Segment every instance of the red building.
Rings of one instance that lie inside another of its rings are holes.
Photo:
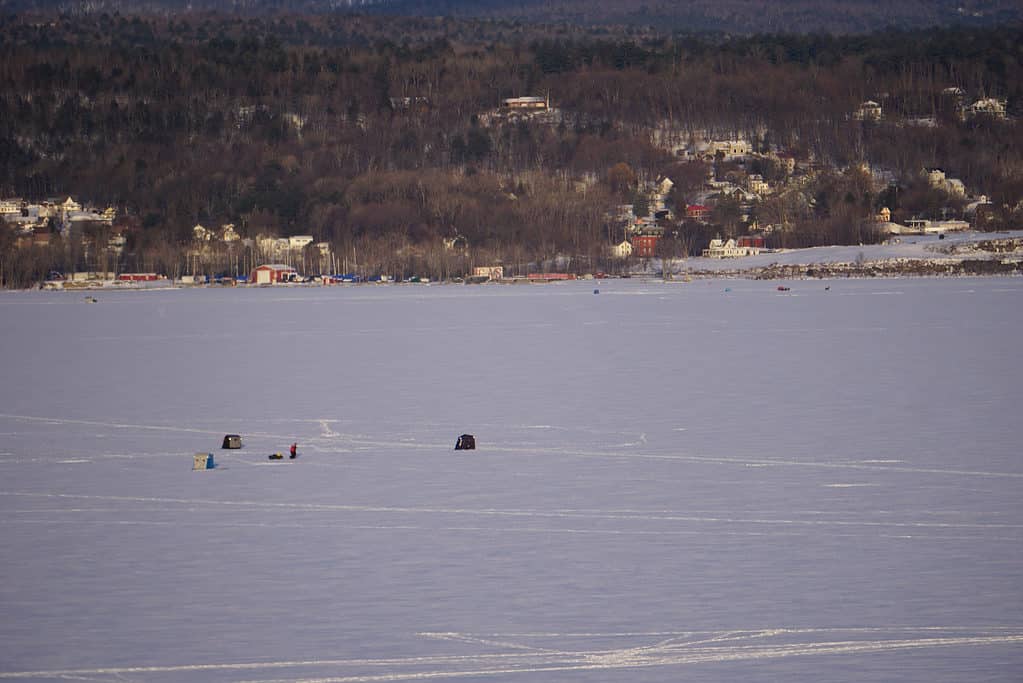
[[[700,220],[706,219],[710,213],[710,208],[703,205],[686,205],[686,217],[691,219]]]
[[[259,266],[253,270],[250,276],[249,282],[255,284],[271,284],[279,282],[285,282],[293,280],[297,275],[296,269],[290,266],[279,264],[265,264]]]
[[[636,235],[631,240],[633,247],[633,255],[640,257],[653,257],[656,253],[656,247],[660,237],[656,235]]]
[[[742,247],[764,249],[765,247],[765,239],[761,236],[748,235],[737,238],[737,246]]]

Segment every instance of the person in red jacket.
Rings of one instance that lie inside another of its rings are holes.
[[[291,445],[290,450],[290,458],[292,459],[296,458],[297,454],[297,442],[296,442]]]

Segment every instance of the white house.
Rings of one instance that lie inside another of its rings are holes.
[[[741,161],[747,158],[752,152],[752,146],[747,140],[741,139],[734,139],[736,140],[714,141],[710,143],[711,160],[715,158],[720,154],[724,161]]]
[[[530,96],[507,98],[503,100],[503,106],[512,109],[532,109],[541,110],[549,108],[549,100],[543,97]]]
[[[966,189],[964,183],[960,180],[956,178],[948,178],[943,170],[939,169],[928,169],[927,174],[928,182],[931,187],[941,190],[952,196],[961,197],[966,197]]]
[[[975,116],[987,116],[999,119],[1006,119],[1006,101],[993,98],[987,98],[976,101],[967,108],[967,114],[972,117]]]
[[[710,258],[733,258],[760,254],[761,248],[754,246],[739,246],[734,238],[726,241],[717,238],[711,240],[710,244],[708,249],[703,250],[702,256]]]
[[[763,176],[759,174],[750,174],[746,180],[746,189],[750,192],[759,195],[767,194],[770,189],[770,186],[768,182],[764,180]]]
[[[629,258],[633,252],[633,245],[627,240],[623,240],[622,242],[609,246],[609,253],[610,257],[619,260],[624,260]]]
[[[60,210],[65,214],[80,211],[82,210],[82,206],[77,202],[73,200],[69,195],[66,200],[59,205]]]
[[[872,100],[868,100],[861,103],[857,109],[853,112],[853,119],[862,121],[866,120],[873,121],[879,121],[882,117],[882,108],[880,104]]]
[[[198,242],[208,242],[212,240],[214,236],[212,232],[200,224],[196,224],[192,229],[193,235],[193,239]]]
[[[945,188],[948,194],[959,197],[966,197],[966,189],[964,183],[960,180],[956,178],[946,178]]]
[[[240,236],[235,229],[235,224],[223,224],[220,231],[220,239],[226,243],[232,243],[240,240]]]

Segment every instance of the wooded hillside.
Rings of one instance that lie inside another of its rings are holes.
[[[819,169],[801,193],[810,199],[791,211],[793,246],[863,238],[847,228],[887,203],[894,211],[935,212],[950,205],[918,185],[920,169],[939,166],[994,202],[1007,218],[1023,195],[1023,148],[1017,116],[1023,103],[1023,29],[950,30],[848,37],[774,35],[734,39],[594,34],[585,30],[494,21],[338,16],[235,17],[193,14],[169,18],[91,14],[10,16],[0,20],[0,196],[30,199],[67,196],[115,208],[131,227],[124,269],[181,269],[180,249],[195,224],[235,223],[243,236],[304,234],[397,271],[419,266],[449,273],[466,265],[432,255],[443,238],[464,237],[477,258],[518,263],[566,254],[598,263],[617,229],[607,218],[617,204],[634,202],[637,189],[663,175],[691,176],[694,170],[663,142],[664,135],[683,141],[698,134],[750,139],[758,151],[787,152]],[[497,115],[503,99],[527,95],[548,98],[558,116],[535,120]],[[962,99],[999,98],[1007,102],[1008,119],[962,118],[947,89],[958,88]],[[893,193],[865,185],[847,172],[866,163],[900,180]],[[885,119],[872,123],[851,117],[862,101],[880,100]],[[24,272],[80,267],[48,252]],[[623,163],[635,176],[629,184],[615,183],[609,170]],[[721,221],[697,235],[703,241],[721,229]],[[764,217],[789,210],[763,205]],[[923,127],[904,124],[921,117],[932,121]],[[10,261],[10,234],[2,246]]]

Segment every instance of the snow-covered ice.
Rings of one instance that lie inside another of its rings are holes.
[[[1023,667],[1023,479],[1018,422],[1023,389],[1023,280],[994,278],[792,281],[786,293],[767,282],[706,280],[686,284],[615,280],[536,286],[411,286],[102,292],[93,306],[74,293],[22,292],[0,295],[0,515],[0,679],[120,681],[362,681],[448,680],[527,681],[1018,681]],[[213,452],[217,469],[191,471],[194,452]],[[477,451],[452,450],[460,433],[476,435]],[[220,450],[226,433],[242,434],[243,450]],[[299,459],[268,460],[296,440]]]

